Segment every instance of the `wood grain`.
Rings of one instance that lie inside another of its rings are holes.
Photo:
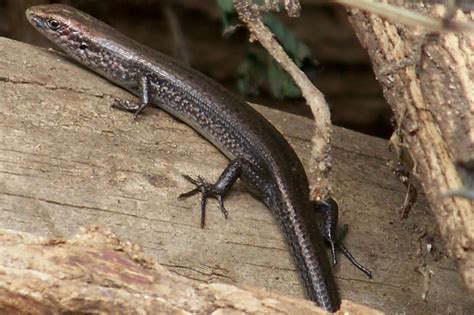
[[[39,314],[212,314],[327,314],[312,302],[279,295],[254,288],[241,289],[232,285],[219,283],[204,284],[172,274],[145,255],[137,244],[122,241],[109,231],[94,226],[69,239],[46,239],[24,233],[0,229],[0,313],[12,315]],[[382,313],[345,300],[341,304],[340,312],[377,315]]]
[[[393,111],[398,124],[396,142],[401,151],[408,151],[407,155],[415,164],[409,169],[420,181],[431,205],[450,255],[457,261],[461,275],[470,291],[474,294],[474,201],[460,197],[447,197],[446,194],[455,191],[474,191],[474,183],[474,35],[470,33],[445,32],[441,33],[401,26],[374,15],[369,14],[353,9],[350,19],[362,44],[367,50],[371,58],[375,74],[383,89],[385,96]],[[442,19],[446,11],[442,5],[426,5],[409,1],[389,1],[394,4],[405,7],[422,14]],[[474,23],[474,12],[464,11],[458,8],[453,16],[454,21],[461,23]]]
[[[79,228],[93,224],[107,227],[123,238],[142,245],[146,253],[174,273],[205,283],[217,282],[265,288],[286,295],[302,297],[302,289],[287,247],[268,210],[238,183],[226,199],[231,218],[224,220],[215,202],[209,202],[206,229],[199,228],[199,199],[176,200],[179,194],[192,188],[181,174],[202,175],[211,180],[217,178],[227,162],[217,150],[185,125],[156,109],[149,109],[135,122],[129,114],[109,109],[115,97],[134,98],[129,94],[70,62],[56,53],[6,39],[0,39],[0,227],[52,237],[68,237],[78,232]],[[423,313],[474,312],[471,297],[465,292],[453,261],[446,256],[435,221],[422,194],[408,219],[399,221],[399,210],[405,198],[405,189],[387,165],[391,158],[385,141],[337,128],[334,134],[334,160],[335,192],[340,205],[341,223],[351,225],[346,243],[361,262],[373,271],[374,279],[369,281],[342,256],[335,271],[342,297],[389,312]],[[306,164],[308,158],[312,123],[308,119],[254,106],[280,129]],[[421,299],[426,290],[426,301]]]

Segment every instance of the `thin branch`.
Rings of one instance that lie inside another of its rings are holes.
[[[470,23],[465,23],[451,20],[449,15],[453,13],[453,7],[447,7],[452,9],[451,10],[446,17],[441,19],[423,15],[414,11],[392,5],[388,3],[385,3],[372,0],[360,0],[356,1],[350,0],[329,0],[332,2],[344,5],[352,8],[356,8],[362,10],[385,17],[393,22],[400,23],[410,26],[419,26],[427,28],[433,31],[451,31],[474,32],[474,24]]]
[[[323,199],[331,195],[330,176],[332,164],[331,147],[330,143],[332,132],[332,128],[329,107],[325,100],[323,95],[312,83],[307,77],[294,63],[281,46],[275,39],[272,33],[263,23],[260,18],[261,7],[260,7],[248,0],[234,0],[234,6],[242,22],[246,24],[251,34],[251,40],[258,40],[261,44],[273,57],[292,78],[301,90],[303,96],[310,107],[315,118],[315,131],[312,141],[312,158],[309,171],[311,178],[315,180],[314,186],[311,191],[311,197],[315,200]],[[295,6],[297,2],[293,1],[291,5]]]

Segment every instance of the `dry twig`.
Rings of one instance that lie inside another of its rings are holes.
[[[292,78],[301,90],[303,96],[310,107],[315,118],[315,132],[312,141],[312,157],[309,172],[314,184],[311,190],[311,197],[315,200],[323,199],[329,196],[331,193],[330,177],[332,164],[331,149],[330,141],[331,141],[332,128],[329,108],[322,93],[317,89],[307,77],[293,62],[285,52],[281,45],[276,41],[271,32],[263,23],[260,18],[260,13],[262,9],[268,9],[270,4],[275,4],[275,2],[269,3],[264,7],[260,7],[248,0],[234,0],[234,5],[240,18],[247,26],[251,34],[251,40],[258,40],[262,45],[285,70]],[[290,15],[295,15],[299,14],[299,1],[285,1],[285,7],[290,10]]]

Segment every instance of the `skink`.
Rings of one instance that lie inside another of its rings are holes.
[[[207,197],[216,197],[223,212],[227,214],[223,201],[224,195],[239,177],[253,192],[259,196],[272,212],[284,235],[294,258],[308,297],[327,311],[336,311],[341,304],[321,234],[315,224],[315,211],[323,211],[326,217],[337,218],[337,204],[331,198],[317,203],[310,200],[308,181],[303,167],[295,152],[281,134],[268,121],[245,102],[227,91],[217,83],[198,72],[121,34],[111,27],[87,14],[69,6],[60,4],[35,6],[28,9],[26,15],[33,26],[77,61],[139,97],[140,101],[136,104],[119,99],[114,106],[139,113],[147,104],[152,103],[186,123],[212,143],[232,161],[215,184],[209,184],[201,177],[194,179],[187,177],[197,188],[181,196],[185,197],[197,193],[202,193],[201,206],[201,224],[204,225],[205,202]],[[330,226],[324,236],[334,244],[334,236],[335,220],[328,220],[323,226]]]

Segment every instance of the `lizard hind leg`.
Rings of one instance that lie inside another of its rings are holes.
[[[201,192],[201,227],[203,228],[205,225],[206,199],[212,196],[218,200],[220,209],[226,219],[228,216],[228,212],[224,205],[224,196],[240,176],[242,170],[243,160],[239,158],[236,159],[231,161],[227,167],[224,170],[215,184],[208,183],[203,177],[199,176],[195,179],[191,178],[190,176],[184,175],[184,178],[197,187],[192,190],[180,195],[178,198],[186,198]]]
[[[342,242],[343,239],[347,233],[348,225],[345,224],[339,236],[336,235],[336,231],[338,218],[338,206],[335,200],[330,198],[320,201],[314,201],[313,206],[314,210],[322,215],[322,220],[318,226],[320,231],[328,243],[329,243],[333,260],[333,265],[337,265],[336,250],[338,249],[344,254],[353,265],[365,274],[368,278],[372,278],[371,271],[358,262]]]
[[[333,262],[334,267],[337,263],[336,252],[337,239],[336,238],[336,231],[338,219],[338,206],[335,200],[330,198],[324,200],[318,201],[313,201],[313,207],[316,213],[321,214],[322,218],[318,225],[318,227],[325,239],[330,246]]]

